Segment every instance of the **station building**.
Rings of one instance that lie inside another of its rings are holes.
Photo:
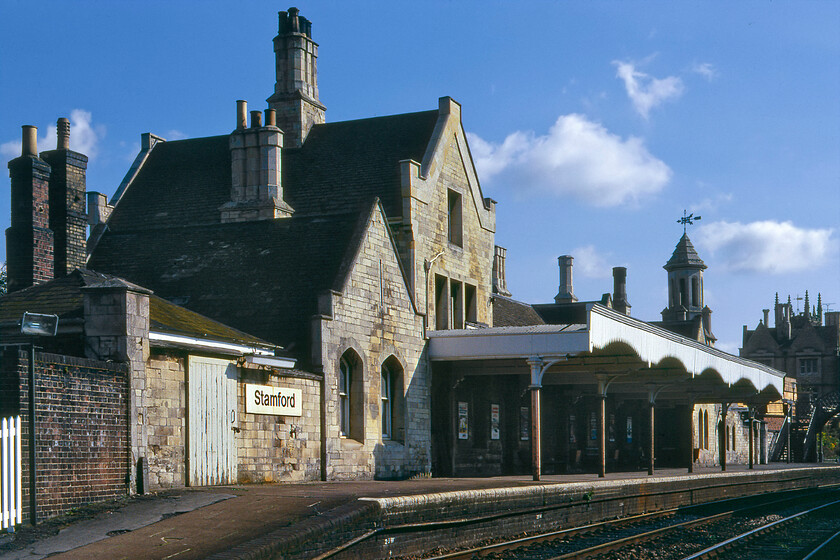
[[[673,292],[661,326],[631,318],[621,269],[616,270],[615,291],[596,302],[578,302],[572,291],[571,258],[561,257],[561,291],[553,304],[529,305],[512,300],[505,284],[505,250],[494,243],[496,202],[482,194],[456,100],[444,97],[429,111],[334,123],[326,122],[317,84],[317,48],[310,23],[293,8],[281,13],[275,43],[276,83],[265,110],[248,112],[245,100],[231,105],[231,131],[212,137],[171,141],[143,133],[141,151],[112,199],[84,189],[85,156],[72,151],[62,123],[58,150],[38,153],[31,127],[25,129],[23,155],[10,163],[14,215],[6,237],[10,294],[0,299],[0,319],[8,332],[17,328],[21,310],[59,315],[58,336],[37,342],[53,355],[123,363],[127,456],[122,459],[133,489],[239,482],[401,478],[416,475],[468,475],[628,469],[728,460],[718,418],[731,402],[757,405],[782,396],[782,372],[714,349],[707,308],[702,305],[702,274],[684,236],[667,267]],[[3,382],[26,415],[25,365],[19,348],[5,361]],[[89,294],[100,288],[120,295],[106,311],[117,325],[111,333],[98,332]],[[297,396],[302,406],[293,411],[258,407],[256,392],[267,389]],[[206,433],[219,434],[220,441],[204,449]],[[84,236],[85,200],[90,236]]]

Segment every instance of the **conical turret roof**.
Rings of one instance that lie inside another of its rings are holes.
[[[699,256],[686,233],[684,233],[677,245],[671,257],[664,267],[668,271],[679,268],[693,268],[706,269],[707,267]]]

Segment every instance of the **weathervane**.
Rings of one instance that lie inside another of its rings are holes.
[[[694,216],[693,213],[686,215],[686,210],[684,210],[684,214],[682,218],[681,218],[676,221],[684,226],[684,235],[686,232],[687,225],[693,225],[694,221],[702,220],[701,216]]]

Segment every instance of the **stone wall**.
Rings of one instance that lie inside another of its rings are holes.
[[[342,291],[323,294],[320,304],[322,316],[315,319],[315,328],[321,344],[314,344],[313,362],[322,366],[325,378],[325,448],[326,478],[333,479],[400,478],[430,471],[430,376],[424,351],[422,316],[415,310],[398,261],[381,207],[376,206]],[[391,439],[382,437],[381,367],[388,359],[399,364],[402,375],[402,390],[392,398],[404,398],[404,433]],[[343,355],[354,356],[354,382],[350,390],[351,415],[357,424],[346,437],[340,434],[339,364]]]
[[[144,414],[147,442],[146,456],[149,478],[149,488],[153,490],[176,487],[182,487],[186,484],[185,463],[186,435],[186,388],[185,357],[156,352],[151,355],[147,363],[146,372],[146,409]]]
[[[237,437],[239,483],[284,482],[297,482],[321,479],[320,409],[321,399],[320,391],[321,377],[301,372],[278,372],[240,367],[240,380],[238,392],[240,416],[240,432]],[[245,384],[265,385],[300,390],[302,395],[302,417],[246,413]]]
[[[422,162],[404,162],[401,170],[403,199],[403,223],[398,226],[401,258],[414,286],[418,309],[429,314],[428,327],[434,330],[440,326],[436,318],[440,313],[449,314],[439,306],[448,305],[453,285],[462,291],[455,305],[464,312],[462,320],[442,328],[461,327],[464,320],[492,325],[492,309],[487,303],[492,293],[492,266],[494,255],[495,203],[483,198],[468,149],[460,117],[460,105],[449,98],[441,98],[440,103],[440,117],[431,141],[433,148]],[[472,306],[466,300],[467,284],[475,289]],[[450,218],[452,201],[458,201],[454,220]],[[425,261],[432,261],[428,274],[424,266]],[[440,285],[444,287],[440,298],[435,297]],[[452,237],[449,231],[454,228],[458,232]]]

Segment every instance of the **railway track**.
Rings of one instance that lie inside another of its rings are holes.
[[[503,559],[569,560],[587,558],[631,560],[655,557],[660,560],[699,560],[707,558],[737,558],[771,560],[778,558],[803,558],[822,545],[812,558],[839,558],[840,540],[840,488],[829,487],[810,491],[800,491],[726,500],[683,509],[638,516],[501,542],[426,558],[430,560]]]

